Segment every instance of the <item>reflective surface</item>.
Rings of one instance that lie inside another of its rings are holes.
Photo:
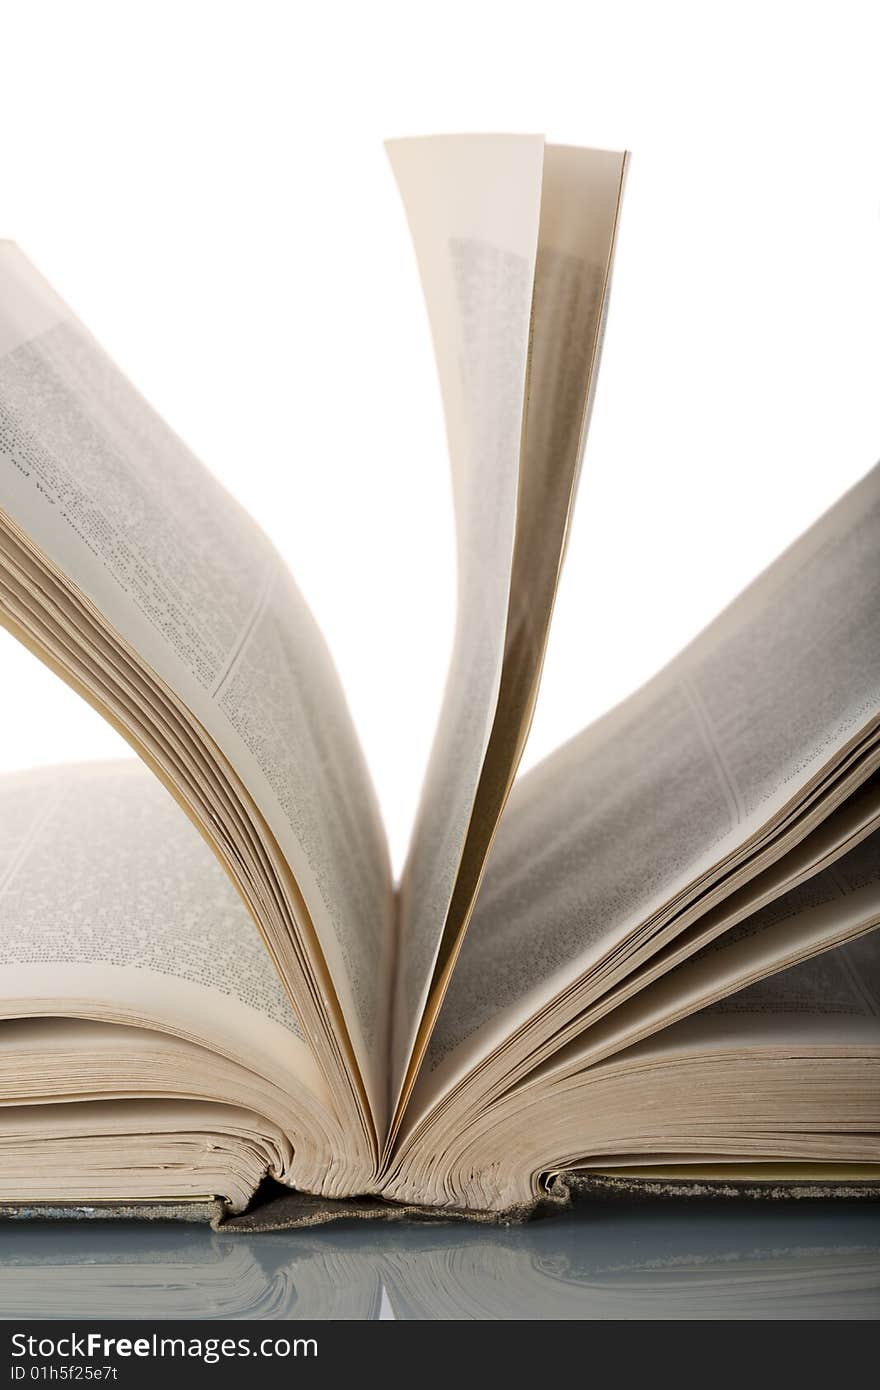
[[[456,1226],[341,1225],[317,1230],[252,1236],[222,1236],[199,1226],[112,1222],[0,1223],[0,1307],[3,1317],[104,1317],[361,1318],[877,1318],[880,1314],[880,1204],[750,1205],[686,1202],[650,1206],[585,1204],[573,1213],[514,1228],[496,1229]]]

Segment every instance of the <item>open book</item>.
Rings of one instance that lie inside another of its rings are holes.
[[[143,759],[7,777],[0,786],[0,1203],[158,1203],[220,1199],[235,1220],[269,1179],[308,1200],[278,1197],[259,1222],[321,1220],[344,1198],[363,1212],[415,1210],[507,1216],[565,1197],[585,1173],[613,1182],[803,1183],[861,1191],[880,1175],[880,935],[869,934],[880,918],[880,469],[858,485],[651,682],[512,786],[532,715],[590,412],[626,161],[620,154],[546,145],[539,136],[461,136],[397,141],[389,146],[424,286],[446,418],[458,540],[458,620],[445,695],[402,883],[393,884],[380,816],[339,682],[323,641],[286,568],[261,532],[162,423],[13,244],[0,244],[0,617],[9,630],[108,718]]]

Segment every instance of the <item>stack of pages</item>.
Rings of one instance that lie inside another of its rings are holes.
[[[568,1197],[580,1180],[663,1189],[866,1191],[880,1178],[880,933],[880,649],[880,469],[868,475],[652,681],[513,785],[534,707],[593,396],[626,159],[620,154],[548,145],[532,136],[459,136],[397,141],[389,146],[427,301],[447,428],[458,542],[457,627],[445,694],[402,882],[395,886],[375,797],[331,657],[289,573],[264,535],[146,404],[18,249],[0,243],[0,621],[123,734],[142,760],[7,775],[0,790],[0,1204],[34,1207],[107,1204],[153,1211],[189,1202],[232,1223],[259,1196],[259,1225],[325,1219],[336,1210],[455,1213],[507,1218]]]

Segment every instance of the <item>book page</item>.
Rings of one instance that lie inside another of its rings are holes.
[[[880,832],[875,832],[831,865],[737,923],[652,984],[645,986],[622,1004],[610,1004],[607,1014],[549,1060],[541,1074],[578,1071],[719,1001],[729,999],[732,1011],[740,1007],[734,1000],[742,995],[750,1011],[761,996],[758,981],[766,984],[765,997],[771,999],[784,989],[783,981],[777,987],[770,977],[827,951],[834,960],[808,977],[821,981],[826,967],[834,980],[850,960],[861,960],[859,952],[865,950],[862,988],[868,991],[880,989],[880,976],[873,978],[880,966],[880,936],[875,947],[860,945],[851,958],[841,947],[852,939],[873,931],[880,923]]]
[[[457,539],[458,591],[455,635],[445,694],[402,881],[393,1051],[396,1085],[401,1079],[435,966],[498,698],[513,556],[531,307],[539,220],[544,142],[541,136],[454,136],[390,142],[387,148],[406,211],[429,315],[446,422]]]
[[[880,705],[880,471],[876,468],[649,685],[547,759],[517,785],[493,848],[478,902],[430,1047],[427,1065],[459,1075],[625,942],[631,933],[781,814],[808,782],[875,727]]]
[[[748,1014],[773,1015],[842,1016],[880,1020],[880,933],[873,931],[868,934],[808,961],[800,963],[728,996],[700,1012],[708,1019]]]
[[[111,1103],[39,1104],[0,1106],[0,1202],[13,1203],[87,1206],[194,1200],[203,1205],[214,1195],[224,1198],[237,1213],[244,1210],[265,1176],[282,1179],[293,1157],[290,1141],[273,1122],[247,1108],[198,1100],[128,1100],[119,1097]],[[22,1174],[27,1174],[28,1190],[22,1194]]]
[[[430,1027],[470,914],[486,855],[510,788],[531,718],[588,422],[625,162],[622,154],[548,146],[543,149],[538,224],[521,214],[527,262],[501,275],[473,265],[467,299],[457,287],[461,323],[449,327],[441,281],[443,257],[460,271],[457,230],[448,231],[410,166],[390,149],[409,213],[431,314],[450,433],[459,539],[459,611],[455,647],[439,728],[402,888],[399,966],[395,992],[394,1071],[399,1076],[414,1046],[418,1020]],[[491,192],[493,237],[506,247],[517,228],[507,204],[511,195],[498,196],[497,175],[484,175],[466,215],[488,217],[483,204]],[[515,295],[520,336],[499,329],[513,305]],[[525,414],[519,409],[517,393],[525,362]],[[440,196],[434,170],[430,198]]]
[[[0,507],[195,716],[233,766],[275,838],[305,900],[375,1108],[381,1110],[393,902],[388,857],[379,813],[339,682],[322,638],[294,583],[265,536],[146,404],[13,245],[1,243],[0,259]]]
[[[107,1019],[164,1028],[233,1058],[282,1086],[285,1078],[305,1085],[326,1104],[330,1098],[280,981],[252,920],[219,863],[167,791],[144,766],[134,759],[5,775],[0,783],[0,1012],[5,1018],[49,1014]]]
[[[792,1047],[803,1050],[803,1055],[818,1054],[821,1049],[849,1048],[876,1053],[880,1046],[880,932],[873,931],[856,940],[784,970],[719,1001],[594,1068],[597,1075],[605,1067],[626,1066],[630,1061],[716,1051],[758,1051],[763,1048]]]

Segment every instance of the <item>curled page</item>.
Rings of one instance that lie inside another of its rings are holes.
[[[316,625],[286,568],[266,537],[139,395],[13,244],[0,242],[0,620],[106,714],[168,783],[221,856],[253,913],[292,995],[303,1032],[345,1055],[330,1065],[343,1089],[357,1075],[367,1093],[356,1096],[360,1115],[382,1132],[393,897],[386,844],[371,784],[335,669]]]
[[[798,841],[877,769],[880,728],[880,469],[879,465],[788,550],[653,680],[530,771],[517,785],[493,848],[477,908],[419,1080],[426,1098],[452,1086],[501,1048],[533,1060],[539,1037],[561,1047],[563,1023],[579,1031],[583,1009],[666,942],[715,906],[707,890],[719,883],[719,902],[768,863],[759,856]],[[851,779],[836,789],[835,774]]]
[[[458,605],[455,638],[445,696],[402,885],[392,1040],[393,1098],[405,1097],[441,1001],[476,895],[486,856],[513,779],[531,719],[585,436],[608,286],[625,162],[622,154],[548,146],[538,137],[497,136],[393,142],[389,149],[415,244],[431,325],[447,424],[458,543]]]

